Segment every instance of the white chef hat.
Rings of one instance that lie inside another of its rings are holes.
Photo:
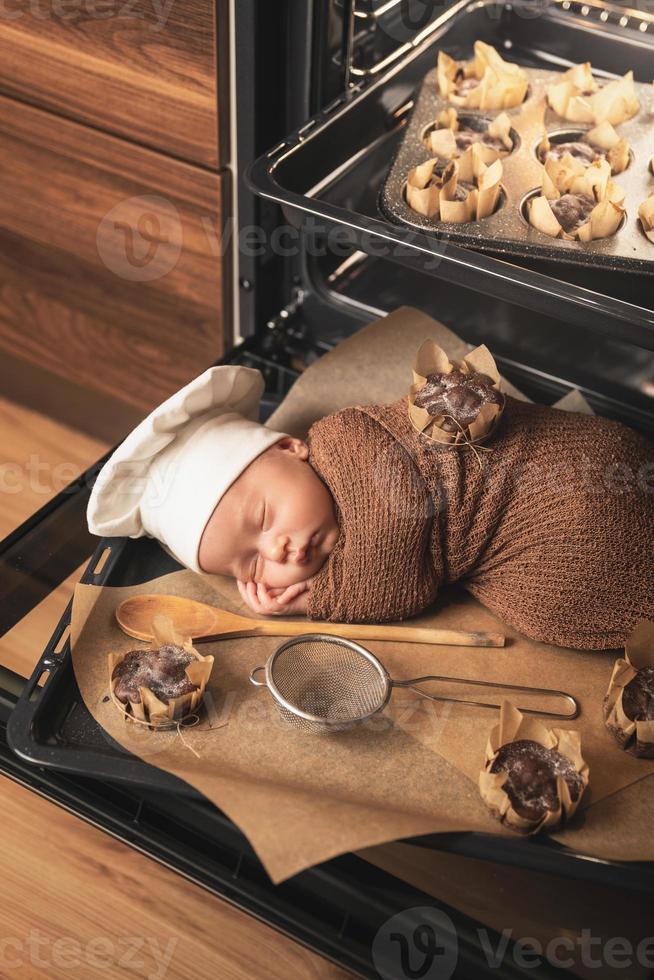
[[[267,428],[257,421],[264,382],[259,370],[235,365],[225,365],[209,369],[159,406],[130,433],[101,470],[92,491],[87,511],[90,532],[102,536],[155,537],[181,564],[199,572],[198,551],[203,531],[217,504],[228,488],[254,459],[287,434]]]

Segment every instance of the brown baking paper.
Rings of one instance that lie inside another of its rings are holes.
[[[389,707],[372,723],[334,736],[313,736],[295,729],[281,718],[266,690],[251,687],[248,671],[265,661],[284,637],[234,638],[206,645],[218,664],[205,691],[207,722],[183,732],[186,741],[198,758],[170,732],[142,732],[141,726],[127,725],[111,702],[106,703],[106,652],[131,649],[133,641],[121,633],[114,620],[115,605],[131,595],[156,593],[186,595],[238,613],[247,613],[232,579],[201,577],[185,570],[133,588],[113,589],[78,586],[75,593],[72,628],[73,663],[81,694],[92,715],[116,742],[147,761],[185,780],[221,809],[243,830],[275,882],[350,849],[428,833],[473,830],[510,835],[490,816],[478,794],[477,781],[494,712],[480,708],[427,702],[408,691],[394,691]],[[581,733],[585,756],[593,773],[593,803],[654,771],[654,763],[619,753],[604,729],[601,706],[614,659],[609,655],[569,651],[524,640],[503,625],[470,596],[447,591],[436,608],[404,625],[504,631],[509,637],[506,649],[468,649],[370,641],[365,644],[397,679],[431,673],[551,687],[576,694],[582,706],[582,716],[564,725]],[[587,848],[582,824],[570,845],[606,857],[622,857],[619,826]],[[654,857],[654,840],[640,828],[642,858]],[[439,693],[470,697],[470,689],[440,684]],[[307,631],[319,631],[319,623],[307,621]]]
[[[589,780],[589,768],[582,757],[579,731],[569,731],[559,728],[548,728],[537,717],[524,715],[509,702],[503,701],[499,721],[490,732],[486,752],[485,766],[479,774],[479,787],[482,798],[493,815],[503,823],[519,833],[531,835],[549,829],[556,829],[569,821],[578,807]],[[525,739],[533,741],[558,752],[570,761],[581,778],[582,788],[574,801],[571,796],[567,783],[561,776],[557,777],[558,808],[546,812],[542,818],[536,821],[530,821],[516,812],[504,787],[507,777],[507,772],[491,773],[491,767],[500,749],[511,742]]]
[[[477,781],[494,712],[480,708],[427,702],[409,691],[397,690],[375,724],[331,737],[315,737],[295,730],[281,719],[267,692],[250,686],[248,672],[264,662],[284,637],[235,638],[201,646],[217,663],[205,692],[203,723],[183,733],[200,758],[181,745],[175,733],[146,730],[126,723],[106,697],[106,654],[133,649],[134,641],[121,633],[114,620],[115,605],[132,594],[181,594],[250,616],[233,580],[183,571],[133,588],[111,589],[78,585],[74,599],[71,634],[73,667],[85,705],[114,743],[188,782],[229,816],[249,839],[275,882],[346,851],[422,834],[474,830],[507,837],[513,834],[490,816],[479,795]],[[502,649],[471,649],[373,641],[364,644],[382,660],[394,678],[440,673],[571,690],[581,702],[582,716],[561,726],[579,731],[594,781],[571,828],[552,835],[559,841],[599,858],[654,860],[654,840],[649,830],[654,798],[654,764],[619,752],[603,725],[602,704],[616,655],[566,650],[524,640],[463,591],[446,590],[431,610],[403,624],[505,632],[508,645]],[[402,308],[356,332],[305,370],[267,424],[302,438],[315,418],[349,405],[396,400],[407,389],[417,346],[429,335],[457,361],[469,351],[460,338],[419,310]],[[525,398],[504,380],[501,386],[516,397]],[[321,624],[307,620],[307,630],[318,631]]]
[[[434,127],[427,135],[424,142],[434,159],[448,161],[462,155],[456,144],[456,134],[461,127],[456,108],[451,107],[439,113]],[[488,166],[498,159],[511,153],[513,146],[513,141],[511,135],[511,118],[503,112],[490,122],[484,132],[490,136],[502,141],[504,150],[500,151],[482,142],[478,143],[483,162]]]
[[[624,122],[637,114],[640,107],[635,91],[632,71],[627,72],[622,78],[614,80],[600,86],[593,77],[590,62],[576,65],[561,75],[559,80],[547,86],[546,98],[551,109],[561,117],[570,121],[585,124],[598,124],[607,122],[614,126]]]
[[[408,413],[414,428],[432,441],[446,445],[459,446],[480,444],[491,435],[498,423],[503,410],[504,404],[485,404],[475,420],[459,432],[447,432],[442,427],[445,416],[432,417],[428,411],[414,404],[418,392],[427,382],[428,376],[434,373],[450,373],[456,368],[466,374],[480,373],[491,379],[496,390],[501,391],[499,374],[494,359],[485,345],[481,345],[463,357],[459,362],[453,363],[442,348],[429,337],[422,344],[418,352],[413,371],[413,383],[409,389],[408,402]]]
[[[163,702],[149,689],[145,687],[138,688],[142,702],[122,704],[115,694],[114,670],[130,651],[112,652],[108,653],[109,687],[112,700],[124,718],[160,728],[174,728],[196,712],[200,705],[214,664],[213,656],[204,656],[195,649],[190,638],[181,636],[176,632],[172,623],[166,616],[156,615],[152,621],[153,640],[142,649],[156,649],[164,645],[169,644],[181,647],[195,658],[195,662],[188,665],[185,670],[188,679],[198,686],[196,690],[177,698],[172,698],[167,702]],[[140,649],[132,644],[131,650]]]
[[[627,716],[623,708],[623,690],[637,675],[639,670],[645,668],[654,668],[654,622],[643,620],[637,626],[629,638],[625,647],[625,656],[616,661],[604,703],[605,720],[608,731],[614,736],[620,747],[637,757],[654,758],[654,721],[634,721]]]
[[[488,110],[499,110],[518,106],[524,101],[528,88],[528,79],[524,70],[516,64],[504,61],[493,47],[479,40],[474,43],[474,58],[467,62],[457,62],[444,52],[439,50],[437,66],[437,80],[441,97],[462,108]],[[459,94],[458,87],[460,80],[476,78],[480,83],[463,94]]]

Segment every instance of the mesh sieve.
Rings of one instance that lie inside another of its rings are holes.
[[[298,727],[314,731],[343,730],[381,710],[387,703],[391,691],[390,678],[380,662],[368,651],[351,641],[322,634],[309,634],[288,640],[272,655],[266,667],[266,683],[284,718]]]
[[[408,688],[418,695],[429,700],[471,705],[482,708],[499,709],[501,702],[455,697],[444,694],[430,694],[413,685],[427,682],[450,683],[509,692],[511,697],[521,691],[562,702],[569,710],[565,712],[522,706],[522,712],[569,720],[578,716],[580,708],[576,698],[564,691],[468,678],[430,675],[403,680],[392,680],[381,662],[370,652],[355,642],[336,635],[312,633],[298,636],[285,641],[270,657],[265,667],[256,667],[251,671],[250,680],[254,685],[268,688],[283,717],[295,727],[318,733],[344,730],[378,713],[388,703],[393,687]],[[257,673],[265,671],[265,681],[258,681]]]

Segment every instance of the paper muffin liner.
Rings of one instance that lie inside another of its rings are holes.
[[[551,109],[562,118],[573,122],[593,125],[607,122],[614,126],[624,122],[637,114],[640,107],[634,85],[633,72],[629,71],[621,78],[600,86],[593,77],[590,61],[574,66],[563,74],[558,81],[547,86],[546,91],[546,99]]]
[[[195,657],[196,662],[189,664],[185,670],[187,676],[192,683],[199,685],[197,689],[180,697],[171,699],[166,703],[161,701],[149,688],[143,687],[139,688],[142,703],[122,702],[115,696],[115,682],[112,676],[116,665],[123,661],[130,651],[123,653],[111,653],[108,656],[110,693],[113,703],[120,708],[125,717],[158,729],[175,729],[187,718],[195,713],[201,702],[214,665],[214,656],[203,657],[194,647],[190,638],[180,637],[175,631],[171,621],[166,616],[156,615],[152,624],[153,640],[149,645],[139,649],[157,649],[164,645],[169,644],[181,647]]]
[[[611,173],[615,175],[624,171],[630,163],[630,148],[626,139],[620,137],[614,128],[609,122],[605,121],[583,134],[582,141],[594,149],[603,153],[611,168]],[[567,152],[561,159],[569,169],[574,169],[578,172],[590,166]],[[553,147],[546,132],[537,148],[538,157],[542,160],[543,156]]]
[[[408,398],[408,413],[413,427],[432,442],[456,447],[480,444],[490,437],[500,420],[504,407],[504,395],[501,404],[490,403],[483,406],[475,420],[457,432],[447,432],[441,427],[446,420],[445,415],[433,416],[425,409],[418,407],[415,403],[416,394],[427,382],[428,376],[434,373],[451,373],[455,368],[467,374],[480,373],[491,379],[496,390],[500,391],[500,376],[493,358],[485,344],[479,346],[459,362],[452,362],[442,348],[428,337],[418,351],[413,371],[413,383],[410,388]]]
[[[479,40],[474,43],[474,58],[467,62],[459,62],[439,50],[437,66],[437,81],[441,97],[462,108],[496,111],[517,106],[523,102],[528,90],[528,78],[523,69],[516,64],[504,61],[493,47]],[[468,78],[476,78],[480,84],[462,94],[457,93],[459,81]]]
[[[618,230],[625,214],[623,203],[625,195],[624,189],[611,180],[611,167],[607,160],[598,160],[586,168],[567,154],[562,160],[547,159],[543,169],[542,194],[527,201],[527,213],[529,224],[551,237],[586,242],[611,236]],[[565,232],[555,215],[549,202],[569,193],[587,195],[597,201],[586,222],[572,233]]]
[[[637,675],[640,669],[654,666],[654,621],[644,620],[639,622],[625,644],[625,656],[616,661],[603,706],[605,723],[608,730],[614,737],[622,749],[637,757],[654,758],[654,721],[633,721],[625,713],[623,707],[623,693],[625,688]]]
[[[531,835],[547,830],[557,829],[569,821],[574,814],[589,783],[589,766],[582,757],[580,736],[577,731],[558,729],[549,729],[533,717],[524,715],[506,699],[501,706],[499,723],[491,730],[486,749],[485,766],[479,777],[479,787],[482,798],[492,814],[506,826],[520,834]],[[507,772],[492,773],[490,769],[501,748],[509,743],[524,739],[534,741],[565,756],[571,763],[581,778],[582,787],[576,800],[572,800],[568,786],[562,776],[557,777],[558,808],[547,812],[538,821],[531,821],[521,816],[514,810],[509,797],[503,787],[507,777]]]
[[[484,161],[480,144],[472,144],[458,160],[452,160],[442,171],[438,170],[439,159],[433,158],[412,169],[407,176],[406,199],[409,206],[418,213],[426,217],[457,223],[481,220],[495,211],[501,193],[502,167],[501,161],[497,159],[488,167]],[[461,181],[473,185],[462,200],[456,200],[457,189]]]
[[[455,134],[460,130],[461,126],[456,108],[451,107],[442,111],[435,120],[436,126],[427,136],[425,143],[435,159],[449,161],[462,155],[456,144]],[[479,145],[483,162],[488,166],[498,159],[510,153],[513,149],[513,141],[510,134],[511,128],[511,118],[503,111],[493,120],[489,123],[484,133],[502,141],[506,153],[501,153],[492,147],[480,142]]]
[[[654,192],[652,192],[646,200],[641,203],[638,212],[639,217],[644,233],[651,242],[654,243]]]

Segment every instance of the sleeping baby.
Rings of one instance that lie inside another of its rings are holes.
[[[263,381],[258,371],[229,366],[211,369],[163,404],[128,437],[100,474],[89,503],[89,527],[95,534],[157,537],[170,554],[195,571],[234,576],[243,599],[256,613],[346,622],[402,620],[426,610],[446,584],[458,582],[508,624],[531,638],[574,648],[596,649],[620,647],[639,619],[654,617],[654,447],[644,438],[616,422],[508,399],[488,451],[452,450],[429,441],[411,425],[406,396],[390,404],[349,407],[313,423],[305,442],[256,422]]]

